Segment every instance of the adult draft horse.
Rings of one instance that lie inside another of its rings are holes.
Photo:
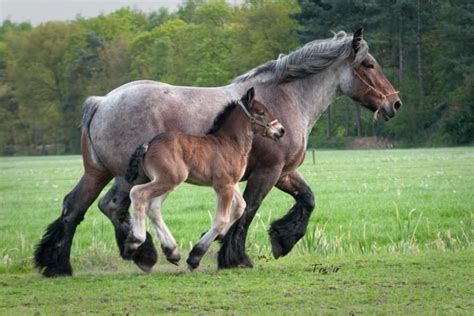
[[[48,227],[35,252],[35,263],[45,276],[71,275],[70,255],[71,243],[77,226],[82,220],[86,211],[109,181],[115,177],[114,185],[99,202],[99,208],[114,224],[119,252],[125,259],[124,242],[130,230],[129,199],[130,186],[124,179],[129,159],[136,147],[152,138],[157,132],[176,131],[197,135],[205,133],[212,124],[212,120],[230,100],[237,99],[250,87],[255,87],[257,100],[269,106],[272,113],[283,126],[292,126],[283,139],[276,144],[264,137],[254,140],[243,179],[248,181],[243,195],[246,202],[246,208],[242,216],[230,229],[222,240],[222,245],[218,255],[218,268],[252,267],[251,261],[245,252],[245,244],[248,228],[263,199],[274,186],[294,197],[295,203],[285,216],[273,222],[269,231],[274,258],[286,255],[305,233],[309,218],[314,208],[314,195],[296,168],[303,162],[308,136],[318,118],[339,95],[346,95],[359,102],[374,112],[374,118],[387,120],[394,116],[402,104],[397,93],[369,51],[360,27],[352,36],[340,31],[333,38],[313,41],[295,51],[259,66],[240,76],[227,86],[211,88],[179,87],[152,81],[137,81],[126,84],[112,91],[104,97],[90,97],[85,101],[81,141],[84,169],[84,174],[72,191],[64,198],[61,216]],[[148,233],[147,240],[129,257],[138,265],[146,270],[152,267],[157,261],[157,252]]]
[[[254,89],[250,88],[241,100],[231,102],[217,115],[211,128],[205,136],[190,135],[177,132],[167,132],[156,135],[150,142],[139,146],[132,156],[126,175],[126,180],[133,185],[130,195],[132,207],[131,230],[125,242],[125,254],[133,252],[146,240],[145,213],[149,217],[155,229],[163,251],[170,262],[177,265],[181,257],[175,240],[161,216],[161,207],[168,194],[184,181],[194,184],[213,187],[217,197],[217,206],[211,229],[204,234],[190,252],[187,262],[191,271],[197,268],[202,258],[214,240],[222,238],[233,223],[241,217],[245,208],[245,201],[241,195],[238,184],[245,171],[248,156],[255,135],[259,134],[277,141],[284,135],[284,127],[269,112],[265,106],[254,99]],[[138,178],[140,174],[149,182],[145,183]]]

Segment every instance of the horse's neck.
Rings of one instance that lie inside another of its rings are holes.
[[[338,97],[339,83],[337,71],[338,69],[334,67],[330,67],[326,70],[303,79],[296,80],[281,86],[288,94],[292,96],[303,115],[304,125],[306,128],[306,135],[308,136],[318,119],[334,101]]]
[[[268,86],[268,84],[262,84],[262,78],[258,76],[232,86],[239,95],[245,92],[249,87],[262,85],[269,95],[278,95],[278,93],[273,93],[271,89],[278,89],[283,90],[284,94],[288,96],[291,104],[282,103],[278,105],[286,112],[289,107],[296,106],[302,115],[305,138],[309,135],[315,123],[324,112],[338,96],[339,88],[338,72],[341,71],[342,64],[336,63],[325,70],[321,72],[302,79],[295,80],[291,82],[274,86]],[[268,103],[269,106],[275,106],[275,104]],[[266,74],[262,74],[264,77]]]
[[[254,136],[251,128],[251,124],[249,120],[245,117],[243,111],[237,106],[229,115],[215,134],[216,137],[220,139],[224,142],[229,142],[233,147],[238,149],[242,154],[246,155],[250,150],[252,142]]]

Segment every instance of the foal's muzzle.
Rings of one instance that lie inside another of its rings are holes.
[[[276,141],[278,141],[284,135],[285,131],[284,127],[276,120],[273,120],[269,125],[269,127],[267,131],[267,135],[271,136],[272,139]]]

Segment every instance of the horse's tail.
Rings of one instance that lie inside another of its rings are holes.
[[[135,180],[138,178],[140,171],[142,168],[142,163],[146,153],[148,149],[148,143],[146,143],[139,146],[132,155],[129,161],[129,163],[125,176],[126,181],[131,184],[133,185]]]
[[[82,141],[81,150],[84,157],[88,156],[92,161],[97,168],[101,169],[105,169],[96,151],[93,146],[90,134],[90,126],[92,119],[98,108],[101,103],[102,97],[97,97],[93,96],[88,98],[87,98],[83,105],[83,116],[81,124]]]

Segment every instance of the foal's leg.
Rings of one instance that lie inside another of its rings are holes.
[[[245,209],[246,205],[246,203],[240,192],[239,184],[237,183],[234,187],[234,195],[231,208],[230,216],[230,220],[227,226],[221,236],[222,237],[227,233],[230,228],[242,215]]]
[[[204,234],[191,251],[187,260],[190,270],[193,270],[198,267],[202,258],[216,237],[221,236],[224,232],[229,223],[230,215],[230,210],[234,193],[234,185],[226,185],[224,186],[214,188],[217,195],[217,207],[214,219],[210,230]]]
[[[134,186],[130,192],[130,196],[133,210],[131,220],[131,230],[126,240],[124,253],[128,254],[136,250],[146,239],[145,215],[150,204],[152,198],[161,196],[175,188],[177,184],[161,184],[158,179],[154,179],[153,181],[148,183]]]
[[[125,241],[130,231],[130,217],[129,213],[130,199],[130,193],[131,185],[121,177],[116,177],[113,186],[99,202],[99,208],[110,220],[113,224],[115,229],[115,235],[120,254],[122,258],[130,260],[131,258],[143,271],[149,271],[157,261],[158,254],[155,248],[150,234],[148,232],[147,234],[145,242],[139,246],[137,250],[132,253],[128,253],[126,257],[124,251],[125,245]]]
[[[177,247],[177,244],[174,238],[168,228],[162,217],[161,208],[162,204],[166,198],[169,192],[161,196],[155,197],[151,202],[147,214],[153,225],[155,229],[161,244],[161,247],[166,256],[168,261],[176,265],[177,265],[180,260],[180,254]]]
[[[295,204],[293,206],[285,216],[273,222],[269,231],[272,247],[272,251],[275,258],[288,254],[296,243],[303,237],[306,231],[310,216],[315,206],[315,202],[314,195],[310,188],[298,172],[295,170],[290,173],[280,178],[276,186],[281,190],[293,196],[295,200]]]
[[[222,240],[222,245],[218,255],[218,266],[221,270],[222,268],[245,267],[252,267],[252,263],[245,251],[245,245],[247,234],[250,224],[253,219],[258,208],[265,197],[276,183],[281,173],[281,166],[277,166],[269,169],[260,168],[252,173],[248,179],[247,185],[243,195],[246,202],[246,208],[242,216],[232,226]]]

